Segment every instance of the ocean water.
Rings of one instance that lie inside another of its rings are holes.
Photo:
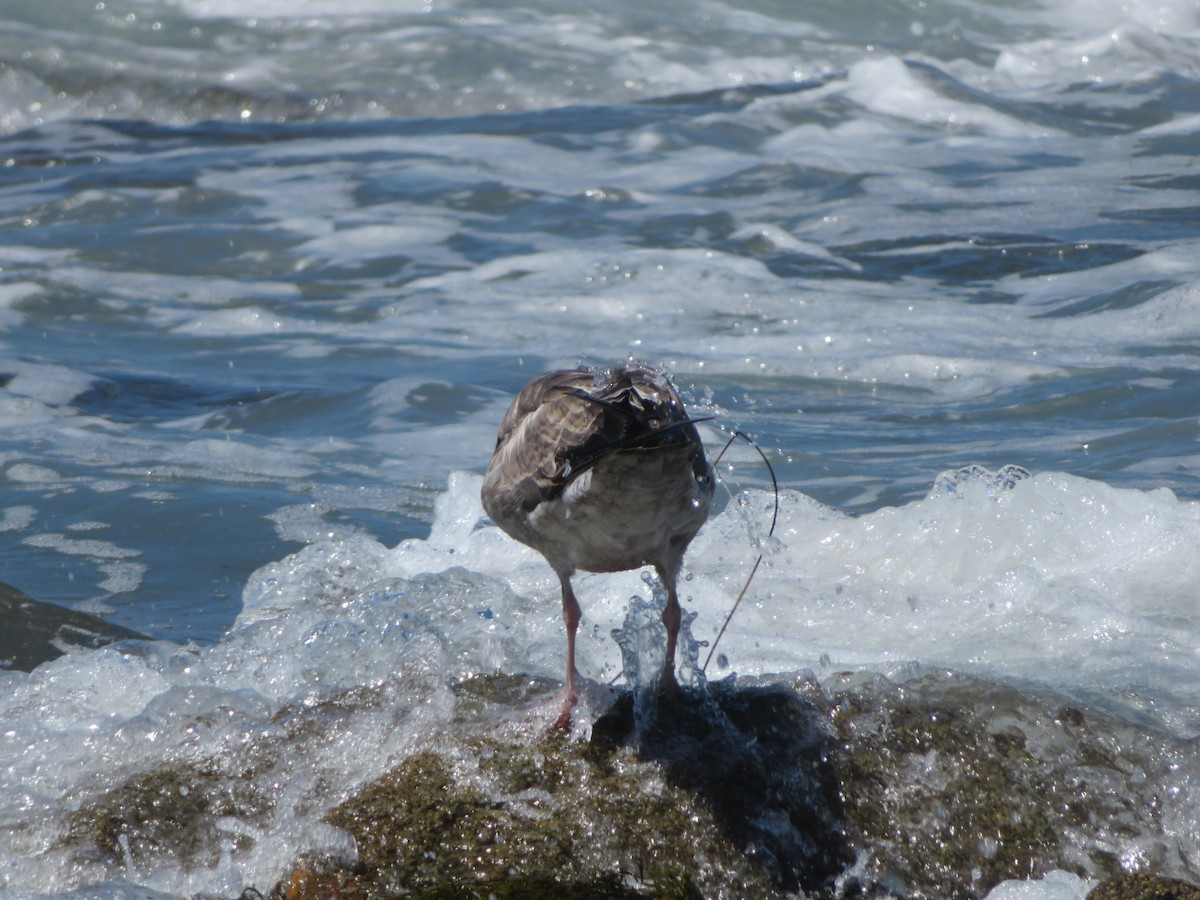
[[[0,670],[0,893],[116,896],[131,885],[172,895],[229,895],[277,881],[302,847],[336,843],[301,799],[331,773],[347,793],[452,726],[448,684],[480,672],[561,677],[563,642],[556,583],[544,563],[485,521],[476,495],[500,416],[521,384],[544,368],[636,358],[668,369],[697,412],[717,416],[704,433],[714,455],[734,428],[750,434],[771,460],[782,494],[779,527],[769,536],[770,482],[755,451],[737,442],[719,467],[729,490],[685,561],[692,635],[711,643],[758,552],[766,558],[707,676],[871,670],[896,678],[942,668],[1056,691],[1184,740],[1200,734],[1200,14],[1193,2],[867,0],[817,4],[701,2],[681,11],[649,5],[353,0],[45,0],[0,6],[0,582],[147,634],[148,643],[70,653],[29,673]],[[137,773],[171,761],[217,757],[288,706],[382,684],[392,705],[355,719],[340,742],[296,755],[252,850],[204,867],[78,864],[56,843],[70,808]],[[611,635],[645,585],[637,572],[581,577],[580,674],[598,684],[621,676],[621,652]],[[1194,760],[1164,788],[1163,828],[1190,872],[1200,871]],[[1083,897],[1087,880],[1056,873],[995,889],[996,897]]]

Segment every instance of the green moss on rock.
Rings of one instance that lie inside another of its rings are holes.
[[[1056,868],[1107,881],[1093,900],[1199,899],[1190,884],[1121,874],[1120,861],[1134,851],[1142,865],[1163,876],[1191,876],[1159,818],[1175,771],[1192,767],[1200,748],[1135,724],[1004,685],[942,672],[899,683],[868,674],[777,684],[726,681],[672,703],[637,709],[628,694],[593,725],[590,743],[519,726],[530,703],[544,703],[556,686],[524,677],[476,678],[455,687],[454,724],[346,799],[334,768],[314,781],[299,813],[306,822],[317,816],[352,835],[358,850],[354,861],[304,852],[272,894],[288,898],[660,897],[687,898],[726,896],[837,898],[979,898],[1004,879],[1037,877]],[[318,703],[289,706],[219,757],[138,774],[70,814],[60,846],[70,863],[93,868],[97,881],[134,868],[217,866],[223,852],[245,850],[251,838],[230,834],[228,819],[270,828],[281,783],[332,737],[389,707],[391,693],[411,690],[399,683],[347,691]]]
[[[1092,890],[1088,895],[1087,900],[1200,900],[1200,887],[1186,882],[1145,873],[1119,875],[1107,880]]]
[[[224,816],[258,821],[271,809],[270,799],[241,779],[229,779],[214,769],[193,765],[167,766],[133,777],[72,813],[62,845],[84,856],[97,853],[111,866],[129,859],[136,863],[157,855],[175,859],[184,869],[216,865],[220,856],[222,835],[216,822]],[[245,849],[244,838],[234,839],[233,850]]]
[[[1152,831],[1151,811],[1155,806],[1146,775],[1156,769],[1153,759],[1138,756],[1137,746],[1153,746],[1142,731],[1108,720],[1097,733],[1077,709],[1040,701],[1011,687],[941,672],[898,685],[880,677],[849,676],[829,694],[829,717],[837,730],[839,749],[832,755],[855,845],[863,849],[870,878],[902,885],[910,897],[981,897],[1002,880],[1028,878],[1059,868],[1092,878],[1121,872],[1113,842],[1136,820]]]
[[[332,811],[326,821],[353,834],[360,854],[356,869],[371,896],[465,897],[474,896],[619,897],[650,894],[668,899],[705,896],[697,882],[696,859],[719,858],[761,897],[775,894],[769,883],[744,863],[705,809],[685,794],[664,784],[652,769],[629,757],[607,770],[587,758],[582,745],[549,738],[526,743],[481,736],[470,746],[477,763],[458,773],[449,759],[434,753],[418,753]],[[485,795],[477,785],[489,786]]]

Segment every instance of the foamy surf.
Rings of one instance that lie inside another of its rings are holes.
[[[530,676],[552,683],[561,668],[562,634],[556,582],[541,559],[485,522],[478,500],[479,475],[456,473],[437,501],[432,534],[388,548],[364,536],[314,544],[255,573],[246,587],[243,612],[224,637],[210,648],[139,641],[70,653],[31,672],[2,674],[5,768],[0,773],[6,891],[51,895],[122,877],[167,894],[226,893],[275,883],[302,852],[333,852],[346,840],[321,822],[327,811],[413,754],[442,747],[476,727],[455,714],[454,686],[481,676]],[[709,679],[726,680],[732,671],[761,685],[807,678],[836,691],[849,671],[884,673],[897,684],[968,674],[1000,684],[1076,698],[1123,721],[1188,737],[1196,733],[1194,574],[1200,563],[1200,510],[1165,491],[1127,491],[1056,472],[1034,475],[1014,469],[947,472],[923,500],[853,518],[790,491],[782,496],[779,528],[765,547],[768,559],[725,637]],[[161,850],[119,860],[79,852],[71,814],[139,775],[168,767],[243,766],[248,752],[271,774],[253,781],[253,812],[212,819],[212,849],[199,859]],[[683,591],[694,637],[708,640],[738,591],[762,534],[770,496],[754,490],[732,502],[704,528],[688,557]],[[627,615],[653,601],[653,588],[634,572],[581,578],[580,674],[597,685],[622,679],[621,648],[611,635],[637,627]],[[1193,812],[1188,800],[1200,763],[1181,756],[1161,811],[1171,840],[1190,847]],[[318,742],[300,736],[304,711],[329,709]],[[585,692],[584,720],[599,715],[608,693]],[[694,666],[699,646],[693,643],[680,654]],[[1129,727],[1112,737],[1118,755]],[[1063,891],[1069,878],[1046,878]],[[536,702],[526,722],[539,722]]]

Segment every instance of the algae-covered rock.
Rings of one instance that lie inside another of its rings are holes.
[[[633,698],[627,693],[595,727],[589,744],[527,730],[479,732],[459,746],[415,755],[332,811],[326,820],[354,836],[358,851],[357,864],[326,860],[302,865],[287,883],[305,882],[303,896],[349,883],[371,895],[463,896],[694,897],[777,896],[802,889],[829,889],[849,858],[839,814],[841,801],[824,753],[830,732],[818,707],[787,688],[715,686],[707,696],[690,695],[635,718]],[[528,696],[508,679],[477,679],[457,691],[464,703],[477,711],[484,698],[502,702]]]
[[[628,694],[592,726],[591,742],[552,739],[538,732],[477,727],[469,738],[417,754],[334,810],[327,820],[355,836],[358,863],[323,861],[325,875],[373,896],[538,896],[536,885],[546,886],[545,896],[775,897],[980,898],[1001,881],[1064,869],[1091,879],[1116,875],[1134,847],[1144,862],[1169,875],[1179,863],[1155,818],[1156,795],[1169,760],[1196,749],[1121,721],[1084,713],[1059,699],[942,671],[900,683],[872,674],[838,676],[823,686],[805,677],[788,684],[721,683],[672,702],[637,708]],[[459,724],[490,721],[484,710],[545,694],[548,685],[480,679],[458,690],[465,712]]]
[[[1145,863],[1165,871],[1177,860],[1156,819],[1158,780],[1168,769],[1166,748],[1179,743],[1120,721],[1083,713],[1053,697],[1040,698],[1006,685],[940,672],[899,684],[878,676],[849,675],[829,686],[829,717],[838,734],[839,749],[832,755],[854,844],[869,878],[907,897],[980,897],[1002,880],[1035,877],[1056,868],[1094,879],[1121,872],[1121,859],[1135,849]]]
[[[227,778],[217,770],[194,765],[176,765],[136,776],[77,810],[69,817],[67,833],[61,844],[84,855],[98,855],[110,865],[142,862],[152,857],[169,857],[185,868],[216,865],[220,857],[222,832],[217,824],[225,817],[254,821],[270,811],[270,800],[244,780]]]
[[[1120,874],[1105,881],[1092,890],[1088,895],[1087,900],[1200,900],[1200,887],[1180,880],[1167,878],[1147,873]]]
[[[175,763],[130,778],[71,812],[58,847],[68,865],[86,868],[97,880],[167,865],[184,871],[238,860],[258,835],[288,836],[280,822],[302,823],[293,864],[270,893],[287,898],[475,897],[854,898],[982,898],[1002,880],[1037,878],[1055,869],[1105,881],[1099,899],[1190,896],[1191,887],[1165,879],[1191,877],[1191,854],[1166,820],[1164,800],[1180,789],[1178,773],[1194,771],[1200,747],[1120,718],[1082,711],[1059,696],[938,671],[897,683],[870,672],[784,682],[730,680],[661,704],[622,694],[610,710],[572,737],[548,733],[536,710],[553,703],[554,683],[515,676],[476,677],[453,688],[400,679],[349,690],[280,709],[243,712],[255,724],[214,758]],[[329,745],[362,747],[369,734],[394,726],[412,743],[357,781],[343,775],[348,757],[321,752]],[[425,688],[438,705],[441,731],[418,731],[389,711]],[[1122,875],[1123,860],[1161,877]],[[303,793],[288,783],[303,768]],[[197,728],[222,727],[204,718]]]
[[[466,755],[417,754],[334,810],[327,821],[352,833],[358,846],[357,878],[371,896],[394,896],[408,891],[417,896],[623,897],[648,895],[675,898],[729,895],[741,886],[761,898],[778,895],[769,878],[744,856],[707,805],[664,779],[660,766],[639,760],[629,748],[616,749],[603,764],[586,744],[550,737],[480,735],[469,742]],[[332,877],[344,877],[326,863]]]
[[[73,866],[106,877],[118,872],[151,871],[166,864],[185,871],[220,865],[223,854],[235,858],[252,848],[256,837],[277,813],[277,799],[295,759],[311,759],[312,753],[342,727],[383,703],[379,687],[358,687],[310,704],[290,705],[274,710],[249,698],[240,714],[231,708],[202,713],[178,725],[186,731],[222,730],[228,717],[232,729],[226,752],[206,758],[165,764],[146,772],[136,772],[94,797],[85,799],[69,814],[55,846]],[[320,807],[323,795],[317,789],[306,793],[304,800]],[[236,722],[242,716],[257,723],[249,734],[237,727]]]

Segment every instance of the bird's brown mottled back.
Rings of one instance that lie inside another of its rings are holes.
[[[507,534],[541,552],[560,577],[568,634],[567,717],[574,700],[574,629],[580,613],[569,582],[576,568],[610,572],[653,564],[668,588],[668,659],[663,681],[674,685],[673,660],[679,613],[674,584],[685,548],[706,518],[713,491],[713,476],[697,431],[674,387],[662,373],[642,365],[626,365],[603,369],[556,370],[537,376],[520,392],[501,421],[495,449],[483,484],[482,499],[486,512]]]

